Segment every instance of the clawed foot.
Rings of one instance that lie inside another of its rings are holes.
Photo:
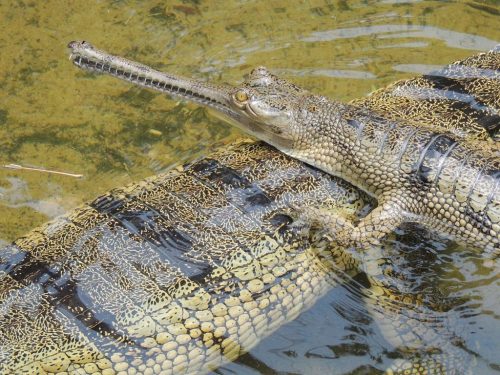
[[[286,215],[290,216],[293,220],[292,226],[300,227],[315,228],[317,233],[322,236],[327,237],[341,246],[346,247],[352,246],[356,244],[355,240],[351,235],[353,234],[354,230],[353,224],[343,217],[335,215],[335,214],[328,210],[314,207],[306,207],[298,206],[294,204],[290,204],[288,209],[283,210]]]

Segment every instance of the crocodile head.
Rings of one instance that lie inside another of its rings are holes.
[[[251,71],[244,83],[240,86],[233,89],[228,102],[233,116],[229,115],[233,123],[237,126],[257,137],[281,149],[293,149],[297,140],[297,115],[303,101],[310,94],[305,90],[291,83],[272,74],[264,67],[257,67]]]
[[[289,154],[299,157],[304,153],[312,153],[321,132],[321,118],[325,108],[335,104],[323,96],[315,95],[273,74],[263,67],[258,67],[252,70],[244,82],[239,86],[218,85],[155,70],[147,66],[116,56],[110,55],[95,48],[87,42],[70,42],[68,46],[71,50],[71,59],[75,65],[87,70],[109,74],[140,85],[148,87],[201,104],[217,111],[227,120],[241,129]]]

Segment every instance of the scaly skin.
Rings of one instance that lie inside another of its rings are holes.
[[[111,192],[28,234],[0,252],[0,374],[202,374],[238,357],[280,326],[311,306],[332,287],[343,284],[359,272],[358,260],[320,231],[281,213],[292,204],[330,210],[350,219],[372,205],[368,197],[350,185],[304,165],[265,145],[244,143],[226,149],[190,165]],[[404,295],[386,286],[391,282],[372,280],[365,297],[368,305],[374,306],[374,313],[400,321],[390,329],[396,346],[416,350],[415,359],[389,368],[387,374],[404,374],[408,365],[416,369],[418,374],[447,374],[446,368],[466,373],[468,355],[449,343],[454,335],[433,322],[436,313],[423,305],[422,295]],[[446,344],[449,348],[437,355],[420,355],[423,349],[442,349]],[[407,333],[427,338],[424,346]]]
[[[452,136],[409,124],[396,124],[356,108],[328,102],[321,104],[324,112],[336,114],[332,116],[303,111],[298,121],[315,129],[314,136],[305,136],[297,150],[289,153],[334,175],[340,176],[374,196],[378,202],[378,206],[355,226],[333,216],[322,220],[337,228],[339,240],[345,245],[355,244],[363,246],[377,244],[378,240],[404,222],[420,222],[485,251],[498,255],[500,240],[500,187],[499,158],[484,154],[467,143]],[[307,97],[307,105],[319,107],[318,97]]]
[[[479,147],[486,148],[490,147],[499,155],[499,144],[493,141],[500,139],[500,45],[494,51],[478,54],[456,62],[429,74],[407,80],[398,81],[387,87],[378,90],[364,98],[356,99],[350,103],[360,107],[366,108],[394,121],[407,120],[419,125],[424,125],[440,132],[452,133],[458,137],[484,142]]]
[[[291,225],[291,219],[280,212],[292,202],[331,209],[351,217],[367,204],[368,198],[348,184],[333,179],[263,145],[243,144],[215,154],[184,169],[170,172],[112,192],[29,234],[0,252],[0,374],[53,374],[62,372],[85,374],[123,374],[127,373],[159,374],[192,374],[205,372],[239,356],[281,325],[309,307],[330,288],[357,271],[357,263],[348,254],[324,241],[314,243],[309,240],[307,224],[298,222]]]
[[[305,215],[327,224],[341,245],[363,247],[378,244],[380,239],[404,222],[419,222],[436,229],[496,257],[500,251],[500,157],[491,153],[491,145],[461,138],[457,135],[428,128],[410,121],[384,118],[369,110],[352,105],[337,103],[325,97],[313,94],[273,75],[263,67],[255,68],[241,87],[218,86],[159,72],[140,64],[99,51],[86,42],[71,42],[72,59],[75,64],[85,69],[112,74],[120,78],[186,98],[216,109],[241,128],[276,147],[285,153],[348,181],[376,198],[379,205],[356,225],[323,211],[303,207]],[[498,125],[494,122],[487,130],[494,133]],[[492,80],[497,79],[497,73],[492,73]]]

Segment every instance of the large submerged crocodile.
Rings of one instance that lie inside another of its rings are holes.
[[[216,153],[197,162],[121,189],[117,189],[30,233],[0,251],[0,373],[157,374],[207,372],[247,351],[260,340],[310,306],[331,287],[360,271],[357,257],[335,242],[336,238],[311,225],[303,216],[296,221],[285,213],[304,206],[331,213],[348,221],[355,221],[376,205],[370,197],[352,186],[289,157],[264,144],[244,143]],[[429,97],[421,101],[437,111],[454,103],[452,115],[464,111],[469,127],[437,118],[426,124],[462,133],[487,145],[489,137],[499,130],[492,119],[498,119],[500,54],[489,52],[450,66],[457,75],[456,82],[469,83],[466,95],[481,101],[481,107],[453,97],[441,98]],[[85,43],[73,43],[73,61],[81,66],[109,73],[143,85],[174,93],[223,110],[222,98],[209,96],[218,87],[180,79],[122,59],[103,54]],[[413,369],[395,367],[391,372],[434,373],[465,373],[464,361],[457,361],[449,350],[436,357],[416,362]],[[389,89],[375,94],[385,96],[383,102],[392,104],[383,110],[411,123],[413,116]],[[393,329],[408,341],[401,344],[413,345],[410,333],[427,338],[408,317]],[[371,277],[373,295],[380,301],[398,299],[398,292]],[[475,216],[471,220],[493,226],[496,194],[494,189],[488,191],[482,221]],[[279,134],[278,121],[273,121],[273,133],[240,117],[248,127],[286,145],[288,140]],[[284,82],[271,98],[279,103],[288,89],[302,96],[303,90]],[[259,68],[253,75],[262,87],[278,79]],[[404,81],[403,86],[414,90],[429,89],[425,81]],[[251,98],[250,91],[236,90],[233,99],[243,103]],[[486,158],[475,185],[489,174],[490,161]],[[400,298],[417,311],[418,297],[410,295]],[[422,165],[428,165],[429,149],[441,139],[452,139],[444,136],[436,138],[423,155]],[[484,232],[481,243],[494,249],[498,235],[489,243]],[[387,313],[403,307],[387,302]],[[320,107],[307,106],[307,113],[320,113]],[[473,169],[473,162],[466,161],[463,170]],[[475,154],[464,160],[475,160]]]

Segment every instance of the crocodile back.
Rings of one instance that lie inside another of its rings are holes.
[[[500,220],[500,174],[499,169],[500,141],[500,46],[490,51],[475,55],[449,65],[437,71],[415,78],[396,82],[385,88],[376,91],[367,97],[351,102],[358,108],[368,109],[393,122],[405,120],[420,131],[411,136],[414,141],[422,133],[422,140],[414,142],[415,152],[406,151],[408,157],[406,173],[413,173],[424,186],[434,191],[436,186],[444,195],[438,199],[445,202],[447,198],[455,199],[463,205],[465,213],[458,213],[458,219],[451,214],[447,203],[438,202],[426,210],[428,215],[438,218],[431,221],[432,226],[440,228],[466,240],[472,238],[473,244],[498,255]],[[454,228],[453,223],[447,222],[449,217],[460,223],[460,227]],[[387,131],[382,127],[373,126],[373,131]],[[404,143],[394,136],[396,146]],[[389,123],[381,121],[387,129],[391,129]],[[481,233],[482,242],[474,233]]]
[[[374,92],[366,98],[356,99],[350,103],[357,106],[370,109],[383,116],[395,120],[407,120],[422,126],[427,126],[438,132],[447,132],[459,137],[471,140],[500,140],[500,46],[488,52],[478,54],[446,66],[441,69],[425,75],[411,79],[398,81],[386,87]]]
[[[285,213],[289,205],[307,205],[328,208],[352,218],[367,204],[368,199],[351,186],[292,159],[261,143],[241,143],[188,165],[111,192],[40,228],[34,230],[0,252],[0,373],[55,373],[63,371],[85,373],[118,373],[130,367],[139,372],[158,371],[193,373],[235,358],[284,322],[309,306],[326,291],[332,277],[304,234],[304,224],[296,223]],[[340,258],[334,262],[337,268],[347,270],[355,266]]]

